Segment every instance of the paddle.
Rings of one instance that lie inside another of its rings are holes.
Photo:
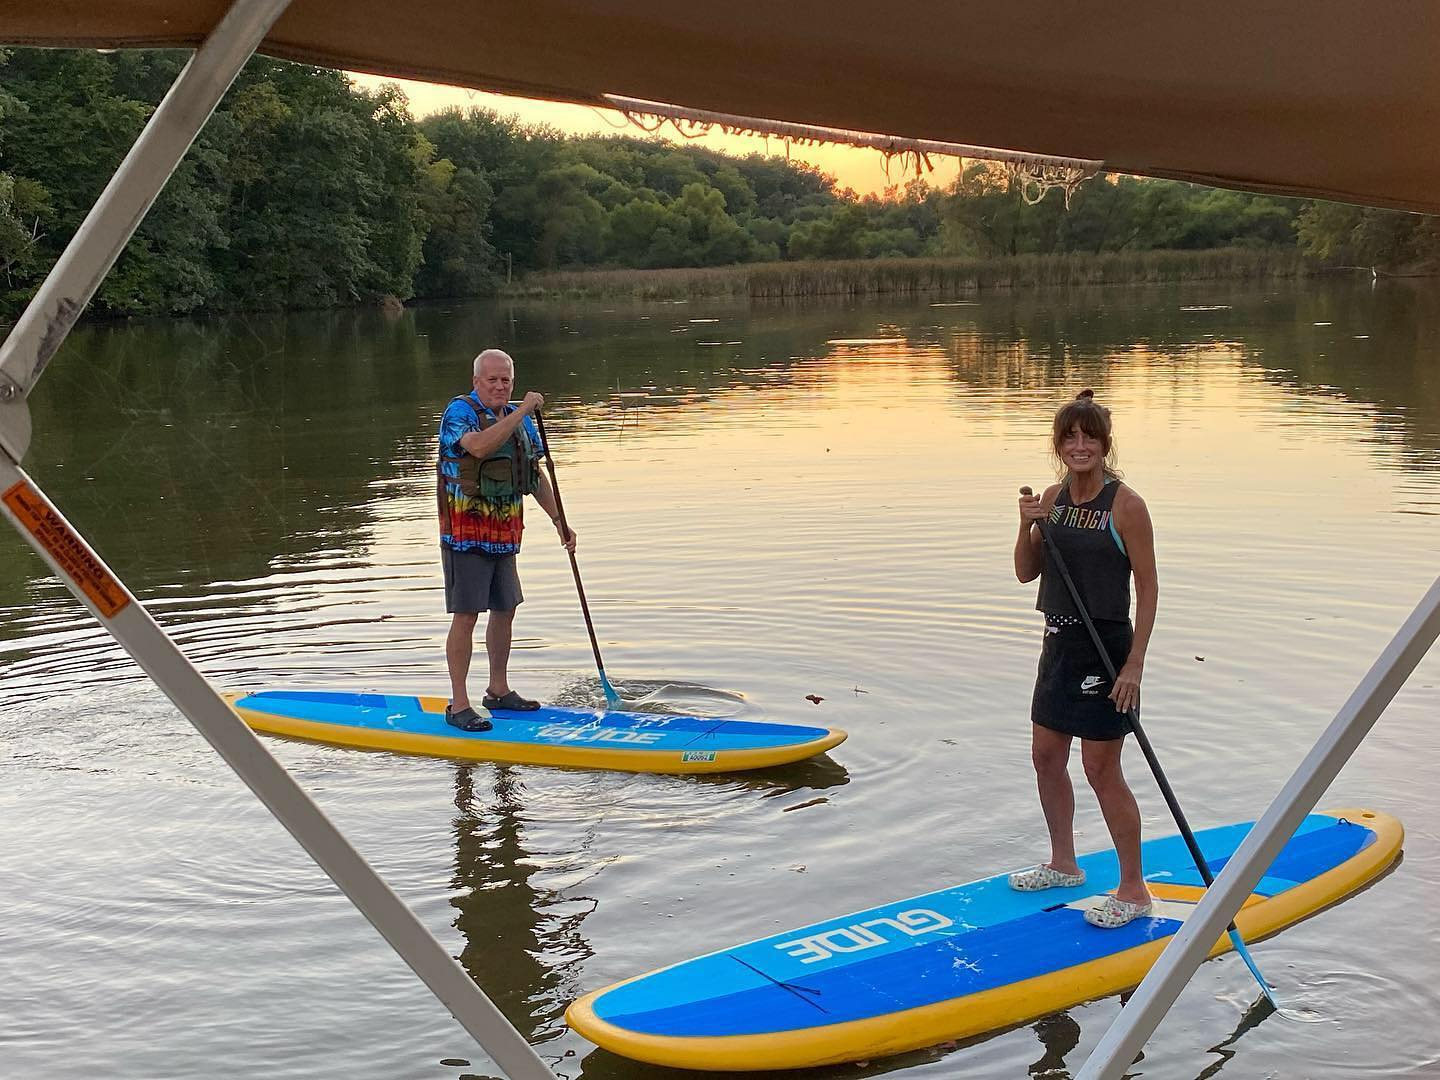
[[[1126,711],[1135,736],[1206,887],[1213,885],[1214,877],[1190,827],[1154,750],[1140,722],[1137,707]],[[1060,575],[1091,638],[1113,685],[1117,677],[1116,669],[1081,598],[1062,555],[1053,542],[1047,521],[1038,518],[1035,523],[1039,526],[1044,547]],[[1232,943],[1273,1007],[1278,1011],[1280,1007],[1269,985],[1248,950],[1233,920],[1229,925],[1228,932]],[[1020,495],[1032,495],[1031,487],[1020,487]]]
[[[569,559],[583,615],[596,663],[603,692],[608,708],[618,708],[622,699],[607,678],[574,551],[568,550]],[[568,537],[570,533],[565,515],[553,458],[540,411],[538,409],[533,413],[543,446],[544,455],[563,535]]]

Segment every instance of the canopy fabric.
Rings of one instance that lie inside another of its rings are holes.
[[[1440,213],[1440,12],[1430,0],[1396,0],[1375,6],[1347,0],[1199,0],[996,4],[962,0],[791,0],[733,0],[724,4],[677,4],[670,0],[534,0],[398,3],[383,0],[294,0],[262,47],[270,55],[332,67],[596,105],[609,93],[732,114],[1102,161],[1111,170],[1261,191]],[[0,0],[0,41],[14,45],[133,47],[197,46],[227,9],[222,0]]]

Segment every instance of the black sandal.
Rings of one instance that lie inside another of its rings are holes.
[[[485,708],[490,710],[533,711],[540,709],[540,701],[524,698],[512,689],[503,695],[498,697],[486,693],[481,702]]]
[[[467,732],[477,733],[491,730],[493,726],[492,722],[488,719],[479,715],[473,708],[467,707],[453,713],[448,704],[445,710],[445,717],[447,724]]]

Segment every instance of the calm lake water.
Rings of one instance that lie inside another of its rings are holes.
[[[608,674],[627,694],[663,687],[672,706],[845,727],[851,737],[827,759],[746,777],[683,778],[452,763],[270,740],[266,743],[568,1080],[699,1076],[630,1064],[566,1031],[562,1010],[579,993],[712,949],[1032,862],[1046,853],[1028,756],[1028,700],[1041,634],[1033,593],[1012,576],[1016,488],[1048,481],[1047,427],[1056,406],[1086,385],[1113,408],[1122,468],[1152,508],[1162,596],[1145,678],[1147,728],[1196,826],[1253,818],[1263,810],[1440,569],[1440,287],[1388,282],[1105,289],[843,304],[451,305],[409,311],[93,326],[75,333],[31,399],[37,434],[26,465],[218,687],[322,687],[444,693],[444,608],[434,532],[432,463],[435,420],[481,346],[501,344],[518,358],[518,389],[540,388]],[[6,530],[0,542],[0,1067],[5,1077],[475,1078],[497,1074],[470,1039],[30,550]],[[1252,1014],[1256,987],[1234,956],[1204,964],[1132,1073],[1158,1079],[1424,1076],[1440,1067],[1440,784],[1440,658],[1427,657],[1321,804],[1393,812],[1409,830],[1403,864],[1368,890],[1256,947],[1258,962],[1310,1024]],[[810,1075],[1062,1079],[1078,1068],[1120,1009],[1115,997],[972,1043]],[[513,683],[547,700],[598,701],[598,686],[563,551],[537,526],[525,548]],[[1174,831],[1137,750],[1126,755],[1149,834]],[[1108,847],[1107,832],[1075,764],[1081,849]]]

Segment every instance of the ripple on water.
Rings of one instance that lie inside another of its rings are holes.
[[[581,532],[586,589],[611,680],[642,707],[824,724],[851,734],[829,759],[740,777],[662,777],[447,762],[265,739],[268,747],[545,1053],[577,1052],[587,1078],[677,1077],[598,1053],[562,1030],[561,1009],[576,993],[708,950],[1036,861],[1046,839],[1029,762],[1028,702],[1039,645],[1032,587],[1013,581],[1014,491],[1047,477],[1046,431],[1056,403],[1088,384],[1116,411],[1122,466],[1154,513],[1163,591],[1146,670],[1147,727],[1196,825],[1254,818],[1281,785],[1435,574],[1435,409],[1419,388],[1435,365],[1426,305],[1384,290],[1349,298],[1387,316],[1349,323],[1328,290],[1205,287],[988,297],[982,305],[940,311],[925,303],[703,306],[724,325],[670,337],[685,315],[669,307],[605,316],[638,344],[598,355],[578,316],[510,324],[554,395],[566,504]],[[7,979],[0,986],[6,1065],[19,1075],[409,1076],[477,1054],[466,1038],[126,656],[42,568],[3,551],[0,620],[0,865],[5,883]],[[266,530],[201,476],[194,521],[156,529],[168,506],[136,480],[119,515],[56,470],[56,494],[98,522],[95,540],[134,564],[146,605],[217,684],[443,693],[445,621],[434,549],[430,435],[436,407],[454,388],[442,363],[351,366],[347,349],[319,349],[276,398],[258,372],[256,407],[287,441],[280,458],[238,455],[235,480],[290,516]],[[1257,946],[1256,958],[1311,1023],[1252,1022],[1253,981],[1233,956],[1203,965],[1145,1052],[1148,1077],[1305,1077],[1422,1073],[1435,1058],[1433,894],[1440,880],[1440,810],[1431,778],[1440,659],[1430,659],[1393,703],[1324,801],[1394,811],[1409,828],[1406,863],[1365,892]],[[555,545],[527,542],[513,672],[524,693],[595,707],[602,699],[568,564]],[[975,1043],[816,1074],[1001,1078],[1073,1073],[1120,1008],[1111,997]],[[1312,356],[1312,321],[1373,330],[1384,365]],[[117,381],[41,384],[37,410],[104,409]],[[192,444],[137,427],[128,439],[182,480],[194,475]],[[1108,833],[1075,762],[1078,844],[1108,848]],[[474,306],[424,314],[432,343],[474,339]],[[1173,830],[1135,754],[1128,769],[1150,832]],[[325,445],[316,434],[323,405],[346,441]],[[31,453],[42,463],[70,451],[41,437]],[[199,372],[153,393],[156,398],[207,383]],[[134,343],[152,330],[129,326],[105,337]],[[338,460],[364,473],[347,491]],[[697,349],[697,336],[744,345]]]
[[[1377,1039],[1370,1033],[1385,1029],[1388,1017],[1395,1015],[1435,1015],[1440,1006],[1440,989],[1425,975],[1394,970],[1379,971],[1336,966],[1337,957],[1325,955],[1330,951],[1323,948],[1307,953],[1302,970],[1293,972],[1294,981],[1287,980],[1280,1017],[1290,1022],[1271,1036],[1296,1068],[1296,1075],[1394,1077],[1421,1075],[1422,1068],[1440,1062],[1440,1034],[1433,1028],[1414,1029],[1401,1038]],[[1317,1036],[1310,1028],[1316,1024],[1333,1030],[1333,1036]]]

